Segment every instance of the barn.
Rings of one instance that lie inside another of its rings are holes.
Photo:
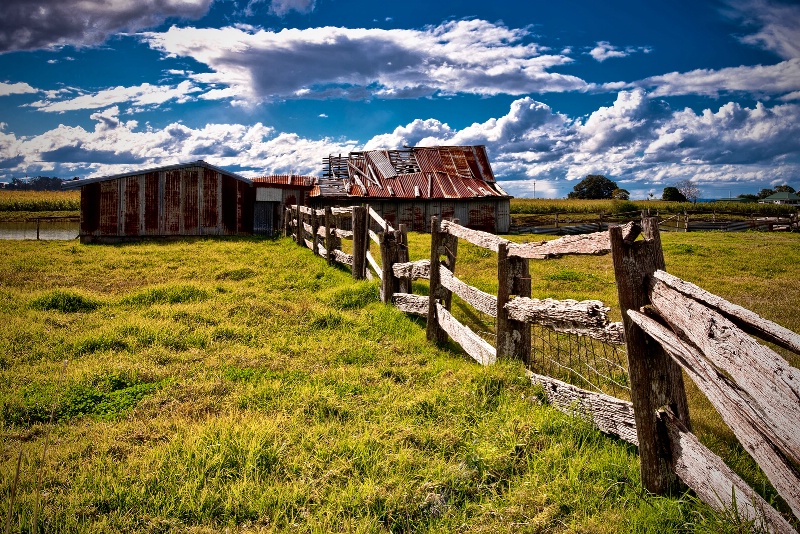
[[[253,232],[258,235],[273,235],[283,227],[283,214],[286,207],[297,204],[307,205],[311,193],[316,183],[315,177],[293,175],[276,175],[264,176],[252,179],[255,190],[255,198]]]
[[[484,146],[465,146],[412,147],[401,149],[352,152],[347,155],[330,156],[324,159],[324,174],[312,194],[310,204],[318,208],[367,204],[395,227],[401,224],[414,231],[429,231],[431,217],[456,218],[466,227],[497,233],[507,233],[510,227],[510,196],[497,185]]]
[[[63,185],[64,189],[81,189],[81,217],[79,235],[82,243],[101,242],[117,242],[140,237],[206,236],[213,235],[247,235],[253,233],[253,213],[255,201],[255,189],[252,181],[200,160],[191,163],[174,165],[97,178],[67,181]]]

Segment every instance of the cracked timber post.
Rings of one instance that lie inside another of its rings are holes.
[[[496,329],[497,335],[496,348],[498,357],[508,357],[522,360],[526,365],[530,366],[531,344],[531,328],[528,323],[510,320],[505,305],[510,300],[512,295],[531,297],[531,283],[528,260],[523,258],[508,257],[508,243],[500,243],[498,250],[498,284]]]
[[[658,218],[647,218],[642,221],[644,241],[624,242],[621,227],[611,227],[609,231],[615,275],[625,335],[633,407],[639,446],[641,476],[643,485],[650,492],[661,495],[681,490],[681,484],[672,466],[669,439],[664,430],[657,423],[656,410],[667,405],[685,425],[689,428],[689,415],[681,368],[664,351],[658,343],[647,337],[643,331],[630,320],[626,312],[632,309],[637,311],[650,303],[649,292],[650,277],[657,270],[665,270],[665,265],[658,227]]]

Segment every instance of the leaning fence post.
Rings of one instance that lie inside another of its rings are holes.
[[[352,275],[354,280],[361,280],[366,278],[366,242],[368,238],[367,229],[367,210],[362,206],[353,206],[352,211],[353,249],[353,262]]]
[[[531,345],[531,329],[529,324],[509,319],[505,305],[510,299],[511,295],[516,295],[520,297],[531,297],[531,284],[528,259],[509,257],[507,243],[501,242],[498,247],[498,287],[496,331],[497,336],[496,345],[498,357],[508,357],[522,360],[528,367],[530,363]]]
[[[611,227],[609,231],[616,282],[625,335],[633,407],[639,446],[641,478],[645,489],[656,494],[663,494],[679,489],[680,481],[675,474],[672,464],[668,437],[658,431],[656,410],[667,405],[688,428],[689,414],[681,369],[664,351],[658,343],[648,338],[641,329],[628,318],[627,311],[632,309],[637,311],[650,303],[649,294],[650,276],[657,270],[664,270],[665,266],[657,218],[647,218],[642,223],[644,240],[629,242],[624,241],[621,227]]]
[[[440,259],[443,252],[442,247],[442,235],[439,218],[435,216],[431,218],[431,249],[429,279],[430,286],[429,293],[429,302],[426,333],[428,341],[439,342],[443,342],[447,340],[447,334],[439,325],[436,312],[436,305],[442,290],[440,274]]]

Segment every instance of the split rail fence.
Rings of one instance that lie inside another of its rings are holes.
[[[285,233],[330,262],[351,266],[354,279],[381,278],[381,300],[409,313],[427,317],[427,337],[432,341],[454,340],[475,360],[485,365],[494,363],[499,356],[524,360],[532,382],[540,384],[549,402],[567,413],[581,413],[602,431],[639,446],[642,481],[648,492],[663,494],[681,490],[684,483],[713,508],[735,514],[771,532],[796,532],[793,525],[692,434],[683,380],[686,375],[704,393],[748,453],[755,460],[794,516],[793,523],[800,524],[800,372],[774,350],[752,336],[800,355],[800,335],[665,272],[657,218],[646,218],[600,232],[520,245],[490,233],[468,229],[453,221],[431,219],[431,258],[410,262],[404,228],[395,229],[368,207],[313,209],[295,206],[287,210]],[[576,301],[531,298],[530,261],[577,254],[608,254],[612,256],[623,322],[610,322],[607,307],[598,300]],[[536,371],[539,366],[532,358],[532,326],[625,349],[628,373],[622,378],[610,370],[626,370],[605,353],[582,363],[606,384],[623,387],[630,401],[604,392],[607,388],[590,379],[594,392]],[[462,281],[455,274],[459,238],[497,254],[498,290],[494,296]],[[457,320],[450,311],[454,294],[478,311],[495,319],[496,337],[494,345]],[[429,295],[412,294],[412,280],[428,279]],[[380,245],[380,265],[369,251],[370,240]],[[353,239],[352,254],[341,251],[341,238]],[[597,368],[604,364],[610,369],[604,374]]]

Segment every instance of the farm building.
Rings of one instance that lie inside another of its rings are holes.
[[[252,181],[209,164],[201,160],[192,163],[167,166],[105,177],[70,181],[63,184],[64,189],[81,188],[81,216],[79,236],[82,242],[114,242],[137,237],[156,237],[252,234],[255,191]]]
[[[396,150],[375,150],[328,157],[324,159],[325,171],[313,193],[310,203],[315,207],[360,205],[367,204],[393,225],[405,224],[408,230],[429,231],[431,216],[459,219],[465,227],[499,233],[508,232],[510,225],[510,196],[496,184],[484,146],[440,146],[436,147],[413,147]]]
[[[800,205],[800,196],[794,193],[788,192],[777,192],[760,200],[759,203],[769,203],[787,205]]]
[[[282,217],[286,207],[296,204],[306,205],[316,181],[314,177],[291,175],[272,175],[252,179],[255,190],[255,198],[253,232],[259,235],[272,235],[278,230],[282,228],[283,222]]]

